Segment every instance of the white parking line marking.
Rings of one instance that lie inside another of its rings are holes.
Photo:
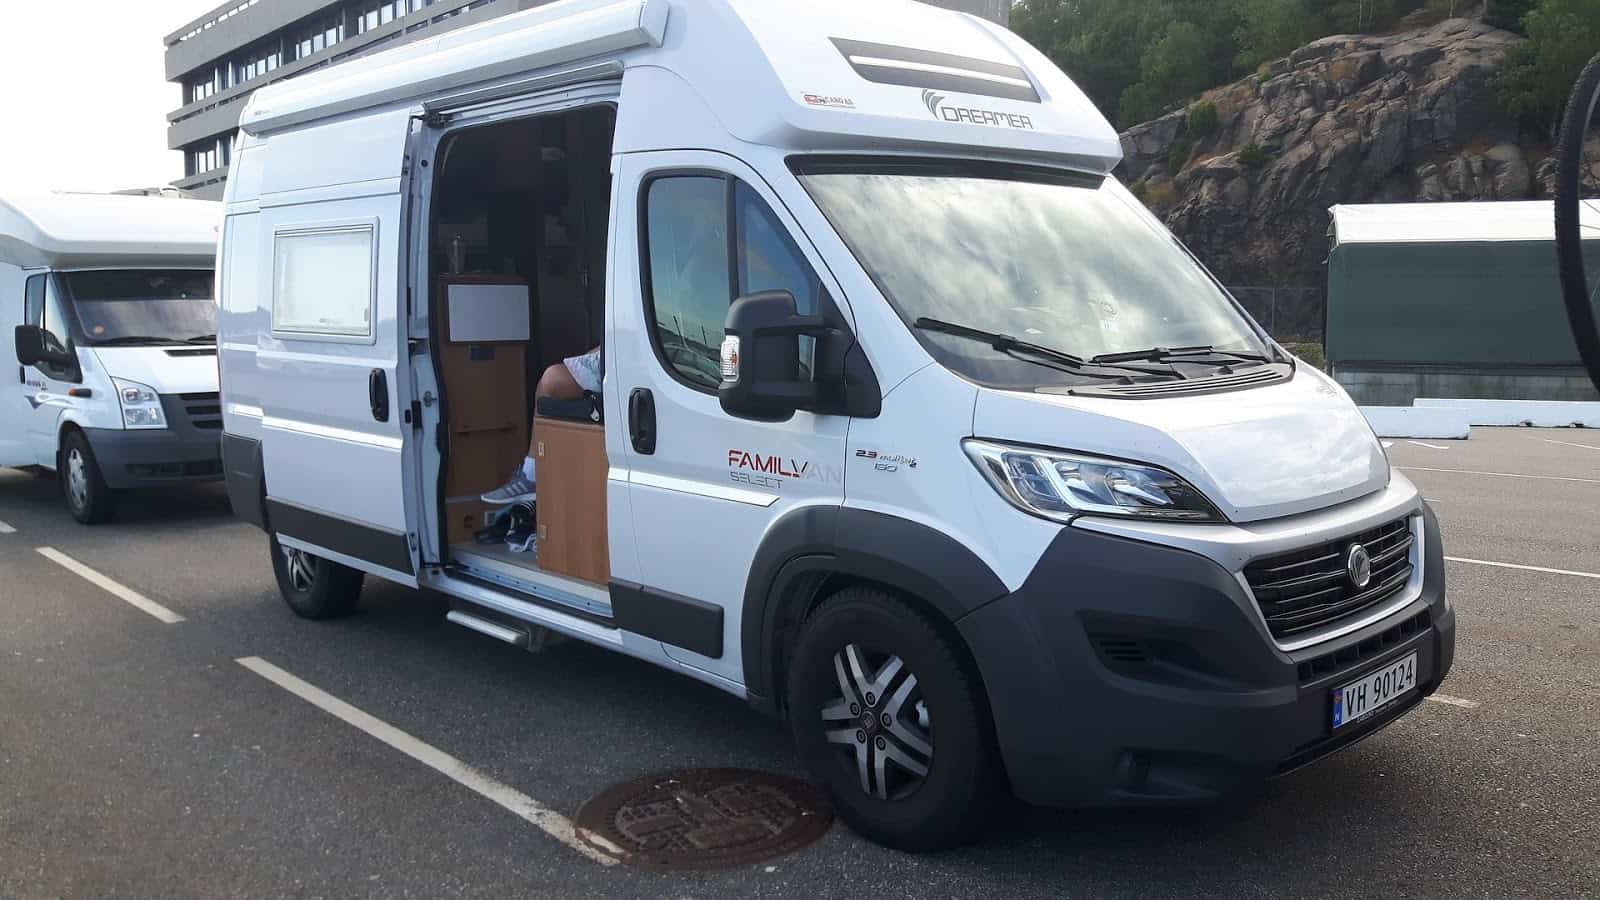
[[[1558,476],[1521,474],[1447,468],[1438,468],[1407,466],[1402,466],[1397,468],[1403,471],[1419,471],[1452,473],[1496,477],[1585,483],[1600,484],[1600,479],[1594,479]]]
[[[1528,571],[1600,580],[1600,573],[1594,573],[1491,561],[1445,556],[1446,561],[1492,567]]]
[[[600,852],[579,840],[575,827],[569,819],[516,790],[480,773],[461,761],[364,712],[258,657],[237,658],[237,663],[331,715],[488,799],[527,821],[567,846],[596,862],[608,866],[615,864],[617,859]],[[591,840],[604,840],[595,835],[588,835]]]
[[[1415,440],[1409,440],[1406,442],[1414,445],[1431,449],[1444,451],[1450,449],[1448,446],[1433,444]]]
[[[1447,695],[1435,694],[1424,698],[1429,701],[1458,707],[1466,709],[1475,709],[1479,708],[1481,704],[1476,701],[1468,700]]]
[[[175,624],[185,621],[184,617],[103,575],[61,552],[49,547],[38,547],[37,552],[41,555],[138,609],[167,624]]]
[[[1600,446],[1590,445],[1550,439],[1545,439],[1545,443],[1555,444],[1573,447],[1600,451]]]
[[[0,521],[0,535],[10,535],[16,533],[16,529],[4,521]]]
[[[1383,441],[1382,444],[1385,449],[1391,448],[1395,445],[1393,441]]]

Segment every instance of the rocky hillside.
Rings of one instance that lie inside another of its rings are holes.
[[[1384,36],[1334,36],[1312,43],[1247,79],[1208,92],[1196,105],[1126,131],[1123,177],[1226,283],[1240,285],[1324,287],[1329,207],[1335,203],[1466,200],[1518,200],[1547,196],[1554,175],[1548,147],[1523,144],[1515,123],[1499,106],[1491,78],[1518,36],[1474,20],[1456,18],[1425,28]]]

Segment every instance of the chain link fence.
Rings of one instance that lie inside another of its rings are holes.
[[[1228,290],[1273,337],[1283,343],[1322,343],[1325,337],[1326,291],[1320,288],[1293,287],[1228,286]]]

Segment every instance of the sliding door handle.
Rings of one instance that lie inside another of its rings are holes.
[[[390,417],[389,396],[386,372],[382,368],[370,370],[369,379],[369,401],[373,418],[379,422],[388,422]]]

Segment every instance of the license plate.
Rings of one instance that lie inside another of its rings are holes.
[[[1392,702],[1416,687],[1417,654],[1413,653],[1358,680],[1334,690],[1332,694],[1332,725],[1335,730],[1358,721]]]

